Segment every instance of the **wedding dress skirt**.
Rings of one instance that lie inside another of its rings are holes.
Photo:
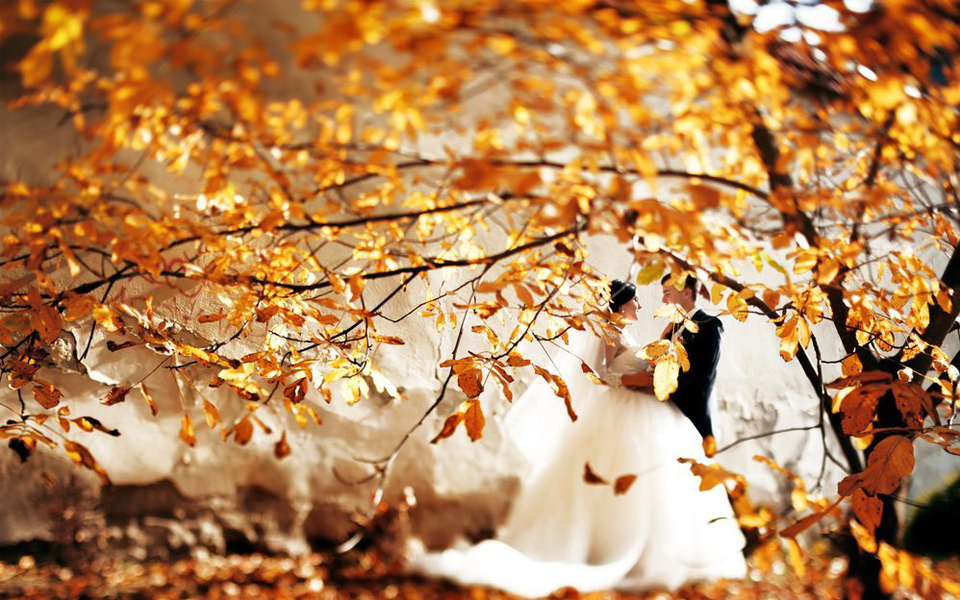
[[[467,584],[490,585],[521,596],[542,596],[567,585],[584,592],[615,588],[624,589],[677,588],[690,581],[743,577],[747,568],[741,551],[745,543],[722,486],[699,492],[700,481],[678,457],[706,462],[697,430],[672,403],[659,402],[654,396],[625,388],[600,385],[568,373],[580,372],[578,359],[563,369],[580,419],[571,424],[561,402],[544,386],[534,386],[518,400],[517,414],[508,414],[505,429],[531,464],[507,520],[494,539],[415,557],[410,565],[414,571]],[[636,372],[640,361],[631,350],[620,355],[602,374]],[[626,493],[616,496],[611,483],[618,477],[630,474],[638,476]],[[585,463],[611,485],[592,485],[584,481]]]

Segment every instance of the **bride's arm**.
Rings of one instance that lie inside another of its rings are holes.
[[[599,367],[598,372],[599,377],[609,386],[618,386],[622,385],[621,380],[622,374],[613,370],[611,366],[616,355],[618,347],[610,344],[604,343],[602,358],[602,363]]]

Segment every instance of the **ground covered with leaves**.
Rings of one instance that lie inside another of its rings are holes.
[[[395,598],[429,600],[508,600],[516,597],[496,590],[478,587],[460,587],[447,582],[404,575],[396,567],[384,564],[375,554],[363,553],[341,557],[331,553],[315,553],[297,558],[248,555],[212,556],[203,560],[188,559],[171,562],[136,562],[132,560],[100,558],[83,567],[66,567],[54,563],[38,564],[31,556],[22,557],[18,563],[0,563],[0,597],[28,600],[54,598],[70,599],[129,598],[171,599],[190,598],[364,599]],[[841,558],[809,557],[799,573],[785,563],[775,563],[764,571],[753,565],[749,579],[689,586],[676,592],[652,591],[641,593],[600,592],[583,594],[571,589],[556,591],[550,598],[560,599],[623,600],[702,600],[726,598],[759,599],[840,598],[845,564]]]

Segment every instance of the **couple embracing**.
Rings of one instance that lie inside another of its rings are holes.
[[[623,328],[612,346],[586,332],[571,340],[573,360],[556,360],[576,404],[577,422],[557,421],[555,407],[546,406],[553,394],[541,384],[534,384],[519,398],[505,420],[505,429],[530,464],[507,520],[494,539],[417,557],[412,564],[413,570],[467,584],[491,585],[522,596],[535,597],[569,585],[583,592],[607,589],[675,589],[691,581],[743,577],[747,568],[741,551],[745,542],[722,486],[700,492],[699,481],[678,458],[690,458],[704,463],[715,446],[708,401],[715,377],[722,331],[720,320],[697,309],[697,281],[689,276],[679,289],[662,280],[664,302],[676,305],[695,326],[669,325],[662,335],[684,345],[691,367],[680,375],[677,388],[665,403],[653,396],[651,367],[640,355],[641,346]],[[635,321],[639,306],[634,285],[620,281],[611,282],[609,311],[622,315],[616,321]],[[633,474],[636,478],[624,494],[615,494],[610,487],[583,483],[586,464],[592,472],[608,479]],[[605,384],[601,386],[581,375],[580,360],[593,367]]]

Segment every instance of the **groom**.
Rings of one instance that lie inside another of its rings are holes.
[[[714,385],[719,357],[723,325],[717,317],[709,315],[697,307],[699,284],[696,278],[691,276],[686,277],[682,289],[666,284],[669,274],[661,280],[663,302],[678,305],[697,325],[697,333],[692,332],[681,324],[669,324],[664,333],[664,337],[671,337],[679,331],[679,341],[687,352],[691,369],[680,372],[677,389],[671,394],[670,399],[690,420],[702,436],[704,449],[708,456],[712,456],[716,449],[709,406],[709,398]]]
[[[708,457],[712,457],[716,450],[709,405],[709,399],[715,380],[723,328],[719,319],[706,313],[698,308],[697,301],[699,284],[695,277],[687,276],[681,289],[667,283],[670,276],[666,275],[661,281],[663,303],[678,305],[688,317],[697,324],[697,332],[692,332],[679,324],[670,323],[662,334],[664,339],[676,337],[687,353],[691,369],[679,373],[677,389],[670,395],[670,399],[694,425],[702,437],[704,451]],[[652,378],[650,373],[636,374],[635,387],[653,393]],[[633,377],[626,376],[624,383]]]

